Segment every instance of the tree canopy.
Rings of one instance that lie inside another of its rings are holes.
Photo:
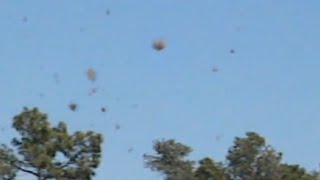
[[[145,163],[146,167],[163,174],[165,180],[317,180],[317,173],[308,172],[302,167],[298,165],[293,165],[282,163],[282,153],[278,152],[271,146],[267,144],[265,139],[256,132],[247,132],[245,137],[236,137],[233,144],[228,151],[224,162],[219,162],[212,159],[213,158],[206,157],[196,162],[188,160],[187,156],[192,152],[192,148],[186,145],[176,142],[171,139],[167,140],[155,141],[153,148],[156,153],[155,155],[144,155]]]
[[[12,139],[12,147],[2,144],[0,148],[0,179],[11,180],[15,179],[18,172],[23,172],[34,176],[39,180],[47,180],[51,179],[68,180],[76,179],[91,180],[95,175],[95,169],[99,166],[101,158],[101,145],[103,141],[102,135],[91,131],[83,132],[77,131],[71,135],[68,131],[67,126],[64,122],[60,122],[53,128],[48,120],[48,115],[39,111],[37,108],[30,109],[24,108],[23,112],[17,115],[13,119],[13,128],[18,132],[20,136]]]
[[[18,132],[19,136],[12,139],[10,145],[0,144],[0,179],[7,180],[12,180],[16,179],[19,172],[26,173],[35,177],[39,180],[91,180],[95,175],[95,170],[99,167],[101,159],[103,138],[101,134],[91,131],[77,131],[73,133],[69,132],[67,126],[64,122],[60,122],[55,126],[51,125],[47,114],[40,112],[37,108],[29,109],[24,107],[24,110],[13,118],[12,127]],[[165,180],[318,180],[319,172],[309,172],[300,165],[284,163],[282,153],[275,150],[271,145],[267,144],[266,140],[256,132],[247,132],[244,137],[235,137],[233,144],[226,154],[224,161],[218,161],[213,158],[205,157],[197,161],[189,160],[188,157],[193,150],[192,148],[173,139],[163,139],[155,141],[153,147],[155,154],[146,154],[143,156],[145,161],[145,167],[162,174]]]
[[[161,141],[156,141],[154,145],[154,149],[157,153],[157,155],[144,155],[144,157],[147,161],[146,162],[146,166],[152,170],[161,172],[165,174],[167,178],[165,179],[170,180],[180,179],[183,180],[194,180],[193,176],[192,167],[194,163],[193,161],[189,161],[184,159],[192,150],[191,148],[185,145],[178,143],[173,140],[159,140]]]

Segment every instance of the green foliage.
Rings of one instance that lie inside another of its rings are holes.
[[[236,137],[234,142],[234,146],[230,148],[226,158],[228,162],[228,170],[230,175],[232,179],[247,180],[272,180],[277,179],[279,166],[281,159],[281,154],[276,153],[270,146],[266,146],[266,143],[264,138],[253,132],[245,133],[247,137],[243,138]]]
[[[255,132],[247,132],[244,138],[236,137],[234,141],[234,145],[230,148],[226,156],[226,163],[216,162],[210,158],[204,158],[198,162],[198,166],[193,162],[185,159],[192,150],[191,148],[185,145],[178,143],[173,140],[164,140],[156,142],[153,148],[156,151],[157,155],[145,155],[146,167],[150,168],[151,170],[160,172],[165,175],[165,180],[319,180],[316,178],[318,173],[311,173],[296,165],[290,165],[281,163],[282,157],[282,153],[278,153],[269,145],[267,145],[265,139]]]
[[[13,118],[13,127],[18,132],[20,136],[12,139],[12,148],[2,144],[0,147],[0,179],[7,180],[14,180],[19,171],[33,175],[39,180],[75,180],[79,179],[84,180],[91,180],[95,175],[95,169],[99,166],[101,159],[101,145],[103,141],[102,135],[91,131],[83,132],[78,131],[72,134],[68,132],[67,124],[59,122],[57,126],[52,127],[48,120],[47,114],[41,113],[36,107],[30,110],[25,108],[23,112]],[[188,160],[187,156],[192,152],[192,148],[183,144],[179,143],[174,140],[161,140],[155,141],[153,148],[156,153],[155,155],[144,155],[145,165],[152,170],[162,173],[166,180],[317,180],[318,173],[310,173],[298,165],[293,165],[281,163],[282,157],[282,153],[277,152],[269,145],[267,145],[265,139],[255,132],[247,132],[245,137],[236,137],[226,156],[226,163],[217,162],[212,159],[207,157],[197,162]]]
[[[212,159],[208,158],[205,158],[199,161],[199,165],[200,165],[195,172],[195,177],[199,180],[210,180],[208,179],[217,180],[225,180],[227,179],[227,175],[225,173],[225,168],[224,168],[222,163],[215,163]]]
[[[11,149],[10,149],[6,146],[5,145],[1,145],[0,150],[0,179],[7,180],[11,180],[15,179],[17,173],[17,169],[10,165],[16,161],[16,158],[13,153]]]
[[[261,149],[263,150],[258,154],[256,158],[255,169],[255,174],[254,178],[258,180],[270,180],[279,179],[280,175],[280,168],[282,156],[282,154],[275,151],[272,147],[268,146],[265,146]]]
[[[17,171],[20,171],[34,175],[40,180],[53,179],[76,179],[91,180],[95,173],[95,169],[99,166],[101,158],[101,145],[103,141],[102,135],[91,131],[85,132],[76,132],[71,135],[68,132],[66,124],[61,122],[55,127],[51,127],[46,114],[42,113],[36,108],[29,110],[26,107],[22,113],[14,117],[13,126],[21,136],[12,140],[12,144],[18,153],[14,156],[13,151],[3,146],[1,149],[3,153],[0,160],[2,162],[0,167],[5,166],[1,170],[8,177],[14,177]]]
[[[298,165],[281,164],[281,175],[280,179],[283,180],[318,180],[316,174],[311,174],[306,172],[306,170]]]
[[[154,171],[158,171],[162,173],[166,176],[166,180],[194,180],[192,171],[194,162],[183,159],[193,150],[191,148],[180,143],[177,143],[173,140],[162,140],[154,142],[154,149],[157,153],[157,155],[144,155],[146,162],[146,167],[147,167]]]

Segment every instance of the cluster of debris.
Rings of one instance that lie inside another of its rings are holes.
[[[154,50],[159,52],[160,51],[164,51],[167,47],[167,42],[163,39],[158,38],[160,39],[153,40],[152,44],[151,45]],[[95,69],[91,67],[89,67],[85,72],[86,75],[88,79],[89,80],[93,83],[95,83],[97,79],[97,73]],[[71,111],[75,112],[78,110],[78,106],[75,102],[71,102],[68,106]],[[98,89],[98,88],[94,86],[92,87],[91,87],[89,91],[89,95],[91,96],[97,93]],[[54,76],[55,83],[58,84],[60,83],[60,79],[59,75],[56,73],[52,76]],[[217,66],[213,66],[211,70],[215,73],[219,72],[219,68]],[[104,113],[108,112],[108,108],[106,107],[102,107],[101,106],[100,111]],[[28,19],[27,15],[22,18],[22,22],[27,23],[29,19]],[[140,106],[138,104],[134,104],[129,107],[136,109]],[[120,125],[117,124],[113,127],[117,130],[121,129],[120,128]],[[230,48],[229,53],[234,55],[235,51],[235,50]],[[106,10],[104,14],[110,16],[110,10]],[[216,136],[216,140],[219,141],[222,137],[222,135]],[[127,152],[132,152],[134,148],[130,147]],[[81,32],[85,31],[86,28],[82,27],[80,29]],[[42,98],[44,97],[44,96],[43,92],[38,95]],[[120,97],[119,99],[117,96],[116,101],[120,101]],[[43,67],[40,68],[43,69]]]

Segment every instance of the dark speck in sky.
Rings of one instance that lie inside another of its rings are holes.
[[[95,70],[92,68],[88,68],[86,72],[88,79],[92,80],[90,81],[95,81],[96,79],[97,74]]]
[[[60,82],[59,74],[55,73],[54,74],[53,76],[56,83],[57,84],[61,83]]]
[[[41,99],[45,96],[44,95],[43,93],[40,93],[39,96]]]
[[[166,49],[166,45],[165,41],[161,40],[157,40],[153,42],[152,46],[155,50],[160,51],[164,49],[165,47]]]
[[[116,124],[115,127],[116,130],[119,130],[121,128],[119,124]]]
[[[24,16],[22,19],[22,22],[28,22],[28,17]]]
[[[73,103],[71,103],[70,105],[69,103],[69,107],[72,111],[76,111],[78,107],[77,108],[77,104]]]
[[[96,94],[97,90],[97,88],[96,87],[92,87],[90,90],[89,95],[91,96],[95,94]]]
[[[218,72],[220,70],[216,67],[213,67],[212,70],[212,72]]]
[[[108,110],[104,107],[102,107],[101,110],[102,112],[106,112]]]
[[[128,150],[128,153],[130,153],[134,150],[133,149],[131,146]]]
[[[134,108],[135,109],[139,107],[139,104],[134,104],[130,106],[132,107],[130,108]]]
[[[217,134],[215,138],[216,141],[220,141],[223,137],[223,134]]]
[[[80,32],[84,32],[86,29],[84,27],[80,27],[79,30]]]

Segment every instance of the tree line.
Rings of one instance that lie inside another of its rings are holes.
[[[12,139],[10,145],[1,144],[0,149],[0,178],[3,180],[14,180],[18,178],[17,174],[21,172],[34,176],[37,180],[90,180],[94,178],[96,170],[99,167],[101,160],[103,138],[102,134],[91,131],[77,131],[73,133],[69,133],[67,126],[64,122],[59,122],[57,126],[52,126],[49,121],[46,113],[40,112],[38,108],[24,108],[22,112],[14,116],[12,126],[20,136]],[[192,148],[184,144],[177,142],[173,139],[163,139],[155,141],[153,146],[154,154],[147,154],[143,155],[145,167],[162,174],[163,179],[168,180],[319,180],[317,171],[310,172],[301,166],[296,164],[282,163],[283,154],[275,150],[272,146],[267,144],[265,139],[256,132],[247,132],[244,137],[235,137],[233,144],[229,149],[223,162],[217,161],[210,157],[205,157],[197,161],[188,160],[188,155],[192,152]]]

